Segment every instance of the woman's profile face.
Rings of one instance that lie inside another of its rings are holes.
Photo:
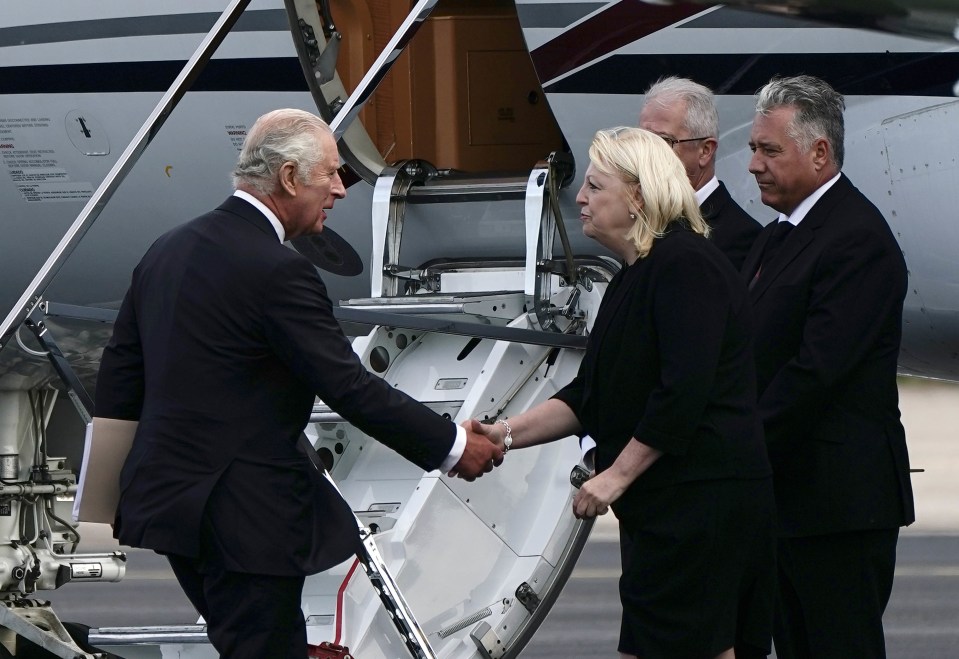
[[[595,240],[627,261],[636,256],[636,248],[625,236],[636,220],[630,217],[630,210],[627,204],[628,192],[626,184],[618,178],[602,173],[591,163],[587,169],[583,184],[577,195],[576,200],[581,207],[580,219],[582,223],[584,235]]]

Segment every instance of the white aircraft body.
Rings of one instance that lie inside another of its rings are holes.
[[[173,0],[163,3],[15,0],[0,14],[0,319],[0,546],[0,590],[10,602],[73,580],[120,580],[124,570],[122,557],[78,555],[67,520],[75,483],[70,468],[48,451],[77,452],[82,433],[83,412],[114,312],[139,258],[157,235],[221,203],[230,192],[229,174],[246,130],[260,114],[281,106],[321,112],[338,130],[342,158],[356,179],[320,237],[294,245],[317,264],[364,363],[387,380],[454,419],[507,417],[549,396],[573,377],[602,292],[618,264],[580,234],[575,196],[591,136],[600,127],[636,124],[644,88],[663,75],[685,75],[710,85],[718,94],[721,132],[718,174],[742,206],[763,223],[773,219],[746,168],[754,92],[774,74],[811,73],[825,78],[847,97],[845,173],[882,211],[900,242],[911,273],[900,365],[903,373],[949,379],[959,378],[959,226],[953,220],[959,207],[959,54],[951,35],[958,11],[908,5],[892,16],[870,15],[869,27],[944,33],[939,40],[859,29],[862,15],[829,16],[845,28],[792,15],[699,5],[655,5],[638,2],[418,2],[259,0],[250,1],[205,66],[198,54],[239,3],[222,0]],[[347,424],[319,401],[307,433],[369,535],[366,568],[375,584],[394,578],[403,602],[384,602],[352,562],[308,579],[303,603],[310,643],[337,642],[359,657],[516,657],[557,597],[590,530],[570,513],[571,470],[581,462],[577,438],[509,455],[506,465],[472,485],[420,471]],[[180,629],[93,629],[90,641],[122,656],[213,657],[199,625]],[[193,63],[202,70],[169,113],[158,110]],[[34,622],[0,606],[0,624],[28,637]],[[77,654],[62,634],[46,648],[57,657]],[[34,464],[47,464],[50,476],[39,482]]]

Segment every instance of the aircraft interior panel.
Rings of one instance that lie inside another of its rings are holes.
[[[523,258],[526,243],[524,201],[502,200],[498,201],[476,201],[454,204],[408,203],[403,230],[403,242],[400,262],[405,266],[417,267],[435,259],[476,259],[485,261],[498,257]],[[578,185],[560,189],[561,213],[573,254],[607,253],[602,249],[582,235],[578,206],[574,203]]]
[[[463,2],[441,1],[376,91],[373,99],[360,116],[381,157],[388,163],[417,157],[439,168],[475,172],[527,170],[552,151],[563,150],[563,140],[532,67],[512,1],[474,0]],[[398,4],[380,1],[354,2],[331,2],[331,14],[343,34],[337,68],[347,90],[351,90],[407,14]]]

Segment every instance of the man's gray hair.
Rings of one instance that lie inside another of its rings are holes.
[[[808,151],[817,139],[825,139],[829,144],[834,162],[841,171],[844,158],[844,98],[826,82],[813,76],[801,75],[792,77],[775,77],[758,92],[756,98],[756,112],[765,115],[778,107],[787,106],[796,107],[796,112],[787,132],[803,151]]]
[[[675,100],[681,100],[685,102],[686,111],[683,123],[684,128],[691,133],[691,137],[718,137],[718,117],[713,92],[707,87],[689,79],[671,76],[660,79],[646,90],[645,95],[647,104],[653,103],[665,107]]]
[[[305,184],[311,180],[312,170],[324,157],[319,139],[321,133],[331,134],[329,126],[320,118],[308,112],[296,109],[279,109],[266,114],[257,119],[247,136],[232,175],[234,188],[244,183],[264,195],[271,194],[275,189],[280,169],[285,162],[296,163],[297,178]]]

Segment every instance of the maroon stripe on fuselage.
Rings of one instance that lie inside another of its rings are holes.
[[[669,6],[652,5],[638,0],[621,0],[532,51],[531,57],[539,79],[544,84],[565,73],[616,50],[623,46],[703,11],[704,6],[683,3]]]

